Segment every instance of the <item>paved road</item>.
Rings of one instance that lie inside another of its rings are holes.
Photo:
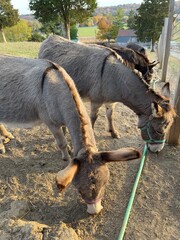
[[[180,52],[178,51],[172,51],[171,49],[170,54],[170,55],[180,60]]]

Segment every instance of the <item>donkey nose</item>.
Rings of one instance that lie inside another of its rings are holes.
[[[148,149],[152,152],[154,153],[158,153],[163,149],[165,144],[164,143],[152,144],[149,143],[148,145]]]
[[[87,204],[87,212],[90,214],[98,214],[103,208],[101,204],[101,200],[96,203],[91,204]]]

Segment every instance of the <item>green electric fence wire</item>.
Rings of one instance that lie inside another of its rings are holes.
[[[138,184],[141,174],[144,164],[147,152],[147,144],[145,144],[142,157],[141,156],[141,161],[138,172],[136,178],[129,201],[126,211],[123,222],[118,238],[118,240],[123,240],[124,235],[128,221],[132,207],[132,206],[135,196]]]

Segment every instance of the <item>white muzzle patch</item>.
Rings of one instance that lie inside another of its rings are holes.
[[[98,201],[98,202],[91,204],[87,204],[87,212],[90,214],[98,214],[103,208],[101,204],[101,200]]]
[[[155,144],[148,143],[148,149],[152,152],[156,153],[161,151],[164,147],[165,143]]]

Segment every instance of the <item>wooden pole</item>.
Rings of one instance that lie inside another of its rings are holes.
[[[177,86],[175,96],[174,103],[174,107],[176,111],[177,116],[176,117],[172,126],[169,133],[168,140],[168,144],[173,145],[179,145],[180,143],[180,70],[179,72],[179,78],[177,82]]]
[[[163,69],[162,68],[164,61],[164,57],[166,49],[165,50],[165,45],[167,37],[168,20],[168,18],[165,18],[164,21],[164,25],[162,29],[162,34],[160,35],[158,47],[158,59],[160,62],[159,69]]]
[[[170,0],[169,7],[168,21],[167,32],[167,36],[165,44],[165,50],[163,62],[162,71],[162,76],[161,80],[164,81],[166,81],[166,77],[167,71],[168,62],[170,51],[170,44],[172,29],[173,22],[174,6],[174,2],[175,2],[174,0]]]
[[[162,69],[162,42],[163,34],[161,34],[159,38],[157,50],[157,54],[159,63],[159,69]],[[162,31],[163,33],[163,30]]]

